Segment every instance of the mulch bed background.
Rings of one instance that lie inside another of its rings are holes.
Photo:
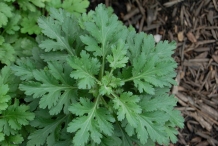
[[[127,26],[132,25],[138,32],[143,31],[150,34],[163,36],[161,40],[177,41],[177,47],[175,51],[174,57],[178,64],[176,81],[178,82],[178,86],[172,87],[172,92],[178,100],[178,104],[177,108],[181,111],[185,120],[185,125],[184,129],[179,129],[178,140],[177,144],[170,144],[177,146],[207,146],[209,145],[214,146],[218,145],[218,1],[216,0],[90,0],[90,5],[89,9],[94,9],[100,2],[112,7],[119,18]]]

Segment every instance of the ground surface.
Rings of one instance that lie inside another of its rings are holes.
[[[177,69],[178,75],[176,79],[178,83],[178,86],[173,87],[172,91],[178,99],[178,108],[182,113],[185,119],[185,128],[179,130],[180,132],[178,136],[179,141],[175,144],[171,145],[182,146],[206,146],[210,145],[213,146],[218,145],[218,1],[216,0],[138,0],[90,0],[90,9],[94,9],[98,3],[103,3],[108,6],[112,6],[115,12],[119,17],[120,20],[124,22],[127,26],[130,25],[134,26],[139,32],[142,31],[156,35],[158,34],[162,36],[162,40],[168,40],[170,41],[175,40],[177,43],[177,47],[173,56],[178,63],[178,67]]]

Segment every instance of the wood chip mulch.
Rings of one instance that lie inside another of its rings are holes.
[[[218,1],[216,0],[90,0],[90,9],[95,8],[97,4],[102,3],[106,4],[108,6],[112,6],[115,12],[119,17],[127,26],[131,25],[135,27],[138,32],[143,31],[147,33],[155,35],[155,37],[170,41],[175,40],[177,43],[177,47],[175,51],[174,57],[178,64],[176,81],[178,82],[178,86],[173,87],[172,92],[178,99],[178,104],[177,108],[181,111],[185,119],[185,128],[179,130],[178,141],[176,144],[170,144],[173,146],[217,146],[218,144]]]

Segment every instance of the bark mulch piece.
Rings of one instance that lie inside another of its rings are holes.
[[[176,81],[178,82],[178,86],[173,87],[172,92],[178,99],[178,108],[182,113],[185,119],[185,128],[179,130],[178,141],[176,144],[172,144],[170,145],[182,146],[186,145],[195,146],[207,146],[209,145],[214,146],[218,145],[218,1],[216,0],[91,0],[90,7],[92,10],[98,3],[104,3],[108,6],[112,6],[121,21],[123,21],[127,26],[132,25],[138,32],[143,31],[147,33],[155,35],[155,37],[160,38],[163,40],[176,41],[177,43],[177,47],[175,51],[174,57],[178,64]]]

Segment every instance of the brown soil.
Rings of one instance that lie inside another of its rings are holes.
[[[181,111],[185,119],[185,128],[179,130],[178,141],[176,144],[172,144],[170,145],[183,146],[207,146],[209,145],[214,146],[218,145],[218,1],[216,0],[90,0],[90,9],[94,9],[99,3],[103,3],[108,6],[112,6],[115,12],[119,17],[120,20],[124,22],[127,26],[131,25],[135,27],[138,32],[143,31],[150,34],[156,35],[158,34],[162,36],[162,40],[167,40],[171,41],[174,40],[177,42],[177,47],[175,51],[174,57],[178,64],[176,81],[178,82],[178,86],[174,86],[172,89],[172,93],[178,98],[178,104],[177,108]]]

